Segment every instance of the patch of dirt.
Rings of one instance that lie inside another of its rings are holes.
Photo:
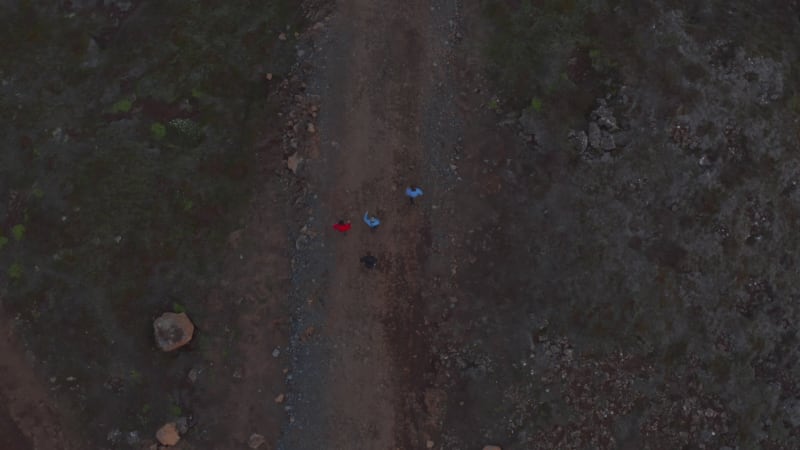
[[[0,402],[3,406],[0,412],[0,446],[5,449],[14,450],[59,449],[69,450],[83,447],[73,434],[75,424],[66,415],[62,416],[59,408],[52,398],[47,385],[41,382],[39,375],[32,370],[30,358],[25,355],[15,338],[12,325],[4,318],[0,318],[0,388]]]

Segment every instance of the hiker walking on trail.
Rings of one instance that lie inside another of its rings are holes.
[[[372,231],[376,230],[378,226],[379,226],[381,222],[377,217],[373,216],[369,216],[368,212],[365,212],[365,213],[363,217],[364,222],[367,224]]]
[[[376,267],[377,263],[377,258],[374,256],[369,252],[366,252],[368,253],[364,256],[360,258],[360,262],[364,264],[367,269],[372,269]]]
[[[336,224],[332,225],[335,230],[340,232],[344,234],[351,229],[351,225],[350,221],[339,220]]]
[[[414,204],[414,199],[423,195],[423,191],[417,186],[413,185],[410,185],[410,186],[406,188],[405,193],[406,196],[408,196],[412,205]]]

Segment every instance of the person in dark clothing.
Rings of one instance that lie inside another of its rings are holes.
[[[366,252],[368,253],[364,256],[360,258],[360,262],[364,264],[367,269],[372,269],[376,267],[377,263],[377,258],[374,256],[369,252]]]

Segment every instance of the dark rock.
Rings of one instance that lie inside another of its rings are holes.
[[[585,151],[588,145],[588,137],[585,131],[573,131],[575,130],[569,132],[568,136],[568,140],[572,143],[575,149],[579,152]]]
[[[593,148],[600,149],[601,131],[597,123],[590,121],[588,129],[588,144]]]
[[[603,130],[600,137],[600,149],[606,151],[610,151],[616,148],[614,137],[613,135]]]

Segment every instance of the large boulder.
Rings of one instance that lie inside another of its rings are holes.
[[[156,438],[162,445],[167,446],[172,446],[176,445],[180,441],[180,437],[179,433],[177,429],[176,423],[171,422],[164,425],[158,430],[156,434]]]
[[[185,345],[191,341],[195,327],[191,321],[185,313],[172,313],[168,312],[163,314],[154,321],[154,331],[157,344],[161,350],[168,352],[179,348]]]

